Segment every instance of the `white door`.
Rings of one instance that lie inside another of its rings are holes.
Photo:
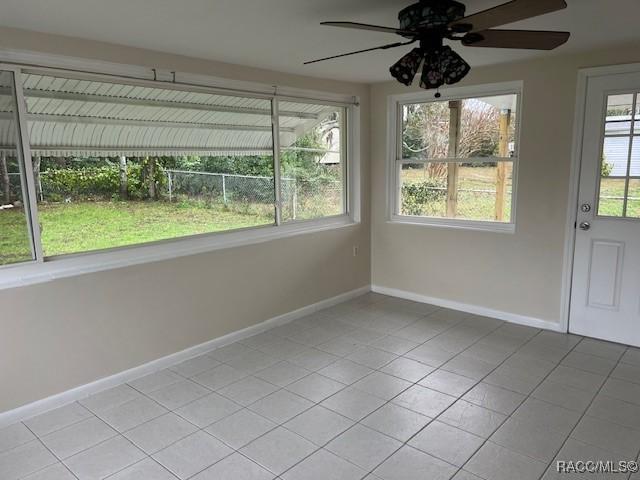
[[[587,84],[576,234],[569,328],[572,333],[640,346],[640,76],[639,72],[590,77]]]

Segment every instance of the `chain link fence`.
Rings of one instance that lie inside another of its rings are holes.
[[[269,176],[240,175],[180,170],[165,170],[167,177],[167,188],[166,195],[170,201],[175,202],[186,200],[222,204],[231,209],[239,209],[243,211],[249,208],[273,209],[275,199],[274,178]],[[281,177],[281,188],[282,216],[284,221],[313,218],[342,213],[342,183],[338,181],[306,181],[288,177]]]
[[[189,202],[200,202],[206,204],[217,204],[244,213],[251,212],[270,215],[274,208],[275,196],[274,180],[272,176],[243,175],[169,169],[164,171],[166,179],[160,192],[161,197],[174,203]],[[343,191],[342,182],[327,180],[320,181],[304,180],[288,177],[282,177],[281,182],[282,217],[284,221],[314,218],[343,213]],[[48,177],[48,171],[43,171],[37,179],[38,201],[74,201],[78,199],[73,191],[59,191]],[[21,182],[19,173],[9,173],[11,200],[20,199]],[[117,195],[117,185],[114,185],[112,194]],[[0,200],[4,193],[0,184]]]
[[[245,212],[249,210],[265,212],[273,211],[275,200],[274,178],[270,176],[264,176],[229,174],[180,170],[165,170],[167,178],[165,195],[170,202],[196,201],[211,204],[219,204],[231,209]],[[295,179],[282,178],[282,188],[289,198],[295,198],[296,184]]]
[[[283,182],[281,195],[282,205],[282,217],[284,221],[300,219],[309,219],[335,215],[344,214],[343,199],[343,195],[344,191],[342,182],[335,180],[317,180],[312,181],[297,179],[291,179],[294,181],[287,183]]]

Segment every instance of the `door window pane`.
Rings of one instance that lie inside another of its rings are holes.
[[[617,217],[622,217],[624,210],[625,188],[626,179],[621,179],[602,177],[601,179],[600,188],[598,210],[598,215],[602,216]]]
[[[271,105],[270,100],[243,97],[24,73],[23,79],[29,117],[28,122],[42,231],[42,245],[46,256],[84,252],[207,233],[275,224]]]
[[[640,179],[631,179],[629,182],[627,202],[627,211],[626,213],[627,217],[640,218]]]
[[[631,126],[631,112],[633,108],[633,94],[622,94],[620,95],[610,95],[607,100],[607,107],[605,125],[605,135],[625,134],[629,134]]]
[[[632,177],[640,177],[640,137],[637,136],[633,138],[633,143],[630,160],[629,171],[629,175]]]
[[[22,153],[19,142],[16,114],[16,105],[13,72],[0,72],[0,133],[1,137],[0,154],[0,265],[29,261],[34,259],[29,226],[29,216]]]
[[[338,215],[346,213],[345,193],[345,169],[346,121],[344,108],[317,104],[299,103],[280,101],[279,108],[281,182],[282,221],[286,222]]]
[[[626,177],[629,155],[629,149],[630,137],[605,137],[603,142],[602,165],[601,176],[612,177]]]

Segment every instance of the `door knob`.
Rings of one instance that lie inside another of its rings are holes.
[[[591,224],[590,223],[585,221],[580,223],[579,226],[580,229],[586,231],[590,229],[591,228]]]

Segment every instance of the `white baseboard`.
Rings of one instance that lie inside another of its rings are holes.
[[[559,332],[564,332],[561,325],[557,323],[532,317],[496,310],[485,307],[458,302],[450,300],[433,297],[398,289],[375,285],[371,285],[371,291],[381,294],[433,305],[460,311],[494,318],[517,324]]]
[[[302,317],[356,297],[371,291],[368,285],[269,319],[260,323],[228,334],[127,370],[34,402],[0,414],[0,428],[7,426],[84,398],[88,396],[146,375],[169,367],[214,349],[249,337],[274,327],[285,324]]]
[[[0,414],[0,428],[7,426],[84,398],[88,396],[174,365],[214,349],[249,337],[267,330],[356,297],[371,291],[381,294],[495,318],[509,322],[533,327],[562,332],[561,324],[535,318],[439,298],[431,297],[398,289],[374,285],[368,285],[272,318],[252,326],[228,334],[127,370],[34,402]]]

